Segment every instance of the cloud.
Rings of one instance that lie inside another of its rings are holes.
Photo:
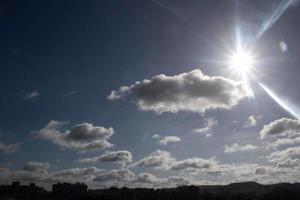
[[[244,128],[247,128],[256,127],[257,123],[257,122],[255,118],[256,117],[252,115],[250,116],[249,116],[244,126]]]
[[[38,91],[34,90],[35,91],[26,92],[22,92],[22,94],[21,94],[23,99],[24,99],[28,100],[33,99],[40,96],[40,93]]]
[[[175,160],[171,155],[170,153],[165,151],[158,150],[152,153],[148,156],[140,160],[133,164],[133,166],[143,167],[147,167],[159,169],[168,169],[169,167]]]
[[[263,128],[260,132],[261,139],[264,139],[270,136],[276,136],[295,135],[299,135],[300,131],[300,121],[295,119],[282,118],[277,120],[276,120],[266,125],[265,124]]]
[[[180,161],[176,161],[171,167],[171,169],[176,170],[196,169],[207,169],[217,165],[217,161],[213,158],[209,159],[198,158],[196,156],[195,158],[191,158]]]
[[[264,126],[260,133],[261,139],[265,139],[267,144],[266,150],[270,150],[271,149],[276,151],[271,152],[267,157],[268,161],[271,162],[276,163],[277,167],[282,168],[295,168],[300,167],[300,159],[299,161],[300,153],[300,121],[295,119],[282,118],[274,121]]]
[[[181,141],[181,139],[177,136],[160,136],[157,134],[156,134],[152,136],[152,138],[157,139],[159,140],[159,144],[161,145],[165,145],[177,143]]]
[[[140,82],[139,81],[129,86],[123,86],[116,90],[112,91],[108,98],[108,99],[113,100],[119,99],[128,95],[131,93],[135,98],[138,109],[145,111],[153,111],[157,113],[161,113],[168,112],[175,113],[179,111],[188,111],[200,113],[204,113],[206,110],[215,109],[229,109],[236,105],[243,99],[248,96],[246,86],[241,82],[218,76],[212,76],[212,77],[205,75],[199,70],[196,70],[173,76],[167,76],[163,74],[152,77],[150,80],[146,79]]]
[[[162,145],[167,145],[173,143],[177,143],[181,141],[181,139],[179,137],[175,136],[167,136],[165,137],[159,141],[159,144]]]
[[[94,181],[99,182],[117,181],[128,181],[132,180],[135,176],[135,174],[129,170],[127,169],[119,169],[117,170],[111,170],[107,172],[105,172],[101,174],[94,179]]]
[[[199,158],[195,157],[179,161],[177,161],[169,152],[158,150],[146,157],[137,162],[132,165],[133,167],[137,166],[138,167],[145,167],[164,170],[181,170],[200,169],[207,169],[217,165],[217,161],[213,158],[207,159]]]
[[[195,133],[206,134],[206,137],[209,137],[213,134],[208,134],[208,132],[212,130],[216,125],[217,127],[218,122],[217,120],[210,118],[206,119],[205,120],[205,127],[197,129],[194,129],[193,132]]]
[[[62,127],[68,123],[66,122],[50,121],[45,127],[34,133],[37,137],[52,141],[55,144],[62,148],[73,149],[81,152],[92,151],[109,148],[113,146],[108,140],[114,134],[113,128],[106,128],[99,126],[95,126],[89,123],[82,123],[76,125],[70,129],[63,132],[61,130]]]
[[[225,145],[225,148],[224,152],[227,153],[239,152],[243,151],[247,151],[254,150],[258,149],[258,146],[251,145],[249,144],[245,145],[241,145],[236,143],[233,144],[228,146],[229,145]]]
[[[48,169],[50,166],[50,164],[48,163],[37,162],[33,162],[29,161],[31,162],[27,162],[23,169],[25,171],[31,172],[44,173],[48,173]]]
[[[294,158],[299,158],[300,156],[300,146],[295,146],[297,147],[290,147],[283,150],[275,151],[271,153],[268,157],[270,162],[276,162],[278,163],[283,162],[290,161]]]
[[[0,142],[0,152],[8,154],[11,154],[17,151],[20,145],[20,143],[8,144],[7,144]]]
[[[127,151],[123,150],[125,151],[115,151],[107,152],[99,156],[97,156],[89,158],[79,159],[78,161],[82,163],[88,163],[105,162],[116,162],[121,164],[124,166],[128,163],[132,162],[132,156],[131,152]]]

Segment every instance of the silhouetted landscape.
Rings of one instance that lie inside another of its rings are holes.
[[[104,189],[97,189],[89,190],[87,185],[83,183],[58,183],[52,185],[52,191],[47,191],[43,188],[37,186],[33,183],[26,185],[22,185],[18,182],[13,182],[12,185],[4,185],[0,186],[0,200],[49,200],[82,199],[125,200],[167,200],[172,199],[177,200],[188,200],[192,199],[207,200],[282,200],[292,200],[290,199],[299,200],[300,198],[300,183],[283,183],[268,185],[264,185],[253,182],[234,183],[227,185],[217,185],[211,186],[207,185],[203,186],[182,186],[175,188],[160,189],[146,188],[130,188],[124,187],[122,188],[112,187]]]

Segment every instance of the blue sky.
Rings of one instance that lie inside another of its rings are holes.
[[[35,181],[46,186],[57,181],[86,181],[91,187],[120,186],[170,187],[183,184],[216,184],[252,180],[264,183],[299,180],[299,143],[300,122],[285,106],[297,113],[300,96],[298,91],[299,57],[299,7],[296,1],[208,1],[176,1],[160,0],[146,1],[105,0],[101,1],[33,1],[29,2],[13,1],[2,3],[0,13],[2,23],[0,55],[0,89],[3,95],[0,100],[0,158],[1,182],[6,184],[16,179],[25,182]],[[236,31],[240,30],[241,44],[249,48],[255,62],[247,74],[249,82],[227,64],[238,42]],[[279,105],[258,83],[264,83],[285,105]],[[246,84],[251,85],[255,98],[250,96]]]

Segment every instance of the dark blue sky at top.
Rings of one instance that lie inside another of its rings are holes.
[[[158,115],[151,112],[139,112],[131,101],[110,102],[106,98],[112,90],[160,74],[173,75],[198,69],[209,75],[226,75],[224,67],[214,63],[203,62],[203,59],[224,59],[228,45],[234,46],[234,30],[236,11],[240,11],[242,21],[247,23],[243,27],[251,39],[263,17],[276,1],[241,1],[237,7],[237,1],[164,1],[166,8],[151,0],[121,0],[75,1],[13,1],[1,2],[0,15],[1,24],[0,39],[0,128],[2,141],[11,142],[22,141],[21,150],[12,155],[1,155],[0,163],[10,163],[15,168],[19,168],[28,160],[56,163],[57,159],[65,160],[57,164],[57,168],[73,167],[78,165],[74,160],[84,156],[69,150],[63,151],[49,141],[34,139],[30,133],[43,127],[51,120],[68,121],[73,125],[84,122],[106,127],[114,127],[115,133],[111,140],[117,150],[130,150],[137,159],[160,148],[151,137],[155,134],[166,135],[177,135],[187,142],[174,147],[169,147],[170,152],[175,152],[178,158],[197,156],[208,158],[215,154],[221,160],[232,161],[236,158],[223,157],[223,148],[217,148],[244,138],[255,138],[262,125],[277,118],[290,115],[281,108],[253,82],[253,87],[257,96],[256,100],[246,100],[229,111],[208,111],[205,116],[186,112]],[[299,58],[300,46],[299,7],[292,7],[280,19],[255,45],[262,62],[256,66],[262,73],[257,75],[270,87],[287,98],[297,103],[300,99],[299,88]],[[215,131],[219,135],[218,139],[207,141],[191,133],[192,129],[204,126],[204,119],[209,117],[217,119],[219,124]],[[258,127],[248,131],[243,135],[237,135],[242,126],[231,123],[235,120],[246,120],[249,115],[265,115]],[[23,99],[22,94],[37,90],[41,95],[33,99]],[[288,51],[284,53],[277,48],[280,41],[284,41],[288,46]],[[100,167],[110,168],[110,164],[99,164]],[[253,154],[246,157],[255,160],[257,155]],[[97,155],[97,153],[89,153],[86,155]],[[246,158],[238,157],[242,162]]]

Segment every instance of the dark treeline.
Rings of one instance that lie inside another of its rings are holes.
[[[300,183],[291,184],[287,183],[283,183],[270,185],[263,185],[253,182],[236,183],[223,186],[181,186],[176,188],[162,189],[130,188],[125,187],[121,188],[112,187],[106,189],[88,190],[87,185],[83,184],[58,183],[53,185],[51,193],[40,187],[35,186],[35,184],[25,185],[21,185],[17,182],[15,182],[11,185],[6,185],[0,186],[0,200],[62,200],[72,200],[70,199],[78,200],[82,199],[93,200],[191,200],[195,199],[200,200],[300,200]]]

